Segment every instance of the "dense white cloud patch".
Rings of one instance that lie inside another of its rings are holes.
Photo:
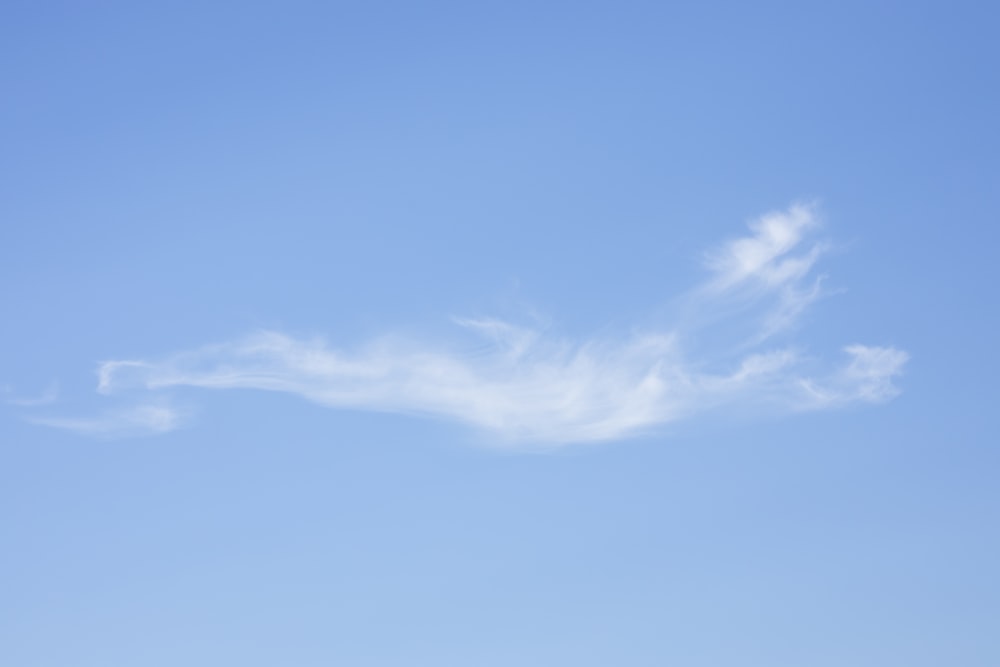
[[[472,354],[453,347],[386,336],[350,350],[333,348],[321,339],[300,339],[277,332],[265,332],[152,361],[109,361],[99,365],[99,391],[106,394],[190,387],[209,389],[250,389],[291,393],[329,407],[385,411],[444,418],[477,427],[508,441],[563,443],[610,440],[624,437],[673,421],[722,410],[803,411],[886,401],[899,393],[893,383],[908,359],[905,351],[857,344],[844,347],[841,363],[824,364],[792,345],[771,343],[822,293],[820,279],[812,271],[826,246],[812,238],[819,224],[813,207],[797,204],[785,211],[769,213],[750,224],[750,235],[730,241],[705,256],[710,278],[689,294],[686,314],[672,327],[654,331],[636,331],[624,336],[571,340],[495,319],[456,319],[456,324],[489,342],[489,352]],[[179,422],[169,408],[146,406],[124,414],[93,420],[49,420],[44,423],[85,432],[113,433],[116,418],[127,430],[168,431]],[[693,340],[710,337],[713,329],[741,331],[741,339],[692,354]]]

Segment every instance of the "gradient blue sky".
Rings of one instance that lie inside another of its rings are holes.
[[[988,3],[409,3],[4,3],[0,11],[0,309],[0,663],[22,667],[134,665],[520,665],[994,666],[1000,663],[1000,460],[995,413],[1000,161],[999,12]]]

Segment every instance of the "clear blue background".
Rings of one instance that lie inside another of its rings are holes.
[[[840,251],[823,264],[840,293],[812,309],[799,338],[821,354],[855,342],[898,346],[912,354],[901,397],[886,406],[776,419],[682,424],[642,439],[542,453],[502,452],[472,446],[467,431],[449,424],[376,414],[330,411],[286,396],[239,392],[200,395],[196,425],[155,439],[93,440],[27,423],[28,407],[0,410],[0,663],[14,665],[721,665],[1000,665],[1000,459],[996,424],[998,240],[1000,13],[987,2],[704,3],[8,2],[0,12],[0,383],[25,396],[59,382],[61,411],[96,409],[93,369],[98,360],[162,355],[267,327],[350,343],[387,330],[444,330],[450,316],[542,311],[572,334],[639,321],[700,279],[700,252],[742,231],[744,220],[799,198],[818,198]]]

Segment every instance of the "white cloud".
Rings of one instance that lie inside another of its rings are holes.
[[[250,389],[291,393],[325,406],[423,415],[464,423],[511,441],[566,443],[619,439],[666,423],[722,410],[798,411],[833,408],[856,402],[879,403],[899,393],[893,383],[907,361],[906,353],[890,347],[848,346],[845,363],[825,366],[789,344],[766,347],[764,343],[796,323],[803,310],[820,296],[820,278],[811,274],[825,247],[811,236],[820,227],[813,206],[795,205],[786,211],[769,213],[750,224],[751,235],[733,240],[706,256],[711,278],[688,295],[688,313],[670,329],[574,340],[495,319],[455,319],[457,324],[488,343],[487,351],[467,352],[448,346],[385,336],[349,350],[333,348],[320,339],[300,339],[277,332],[261,332],[238,340],[177,354],[158,360],[107,361],[99,366],[99,391],[106,394],[191,387],[210,389]],[[47,420],[49,425],[96,433],[120,430],[168,431],[179,422],[167,407],[145,407],[95,420]],[[725,341],[706,349],[703,340]]]
[[[889,347],[873,347],[857,344],[843,348],[849,357],[849,362],[838,370],[825,386],[819,387],[806,380],[802,380],[812,396],[812,404],[806,407],[833,407],[856,401],[880,403],[890,400],[899,394],[899,390],[892,382],[893,378],[900,374],[909,357],[906,352]]]
[[[716,275],[709,287],[718,290],[728,290],[743,284],[754,283],[771,288],[799,280],[807,274],[818,258],[823,248],[822,244],[810,243],[804,252],[794,253],[809,233],[820,225],[813,206],[805,204],[795,204],[785,211],[767,213],[749,225],[753,235],[733,240],[706,255],[706,264]]]

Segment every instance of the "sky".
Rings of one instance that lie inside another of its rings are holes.
[[[573,666],[577,665],[1000,665],[1000,430],[995,426],[1000,157],[997,19],[991,3],[313,2],[10,2],[0,7],[0,569],[0,663],[25,667],[133,665]]]

